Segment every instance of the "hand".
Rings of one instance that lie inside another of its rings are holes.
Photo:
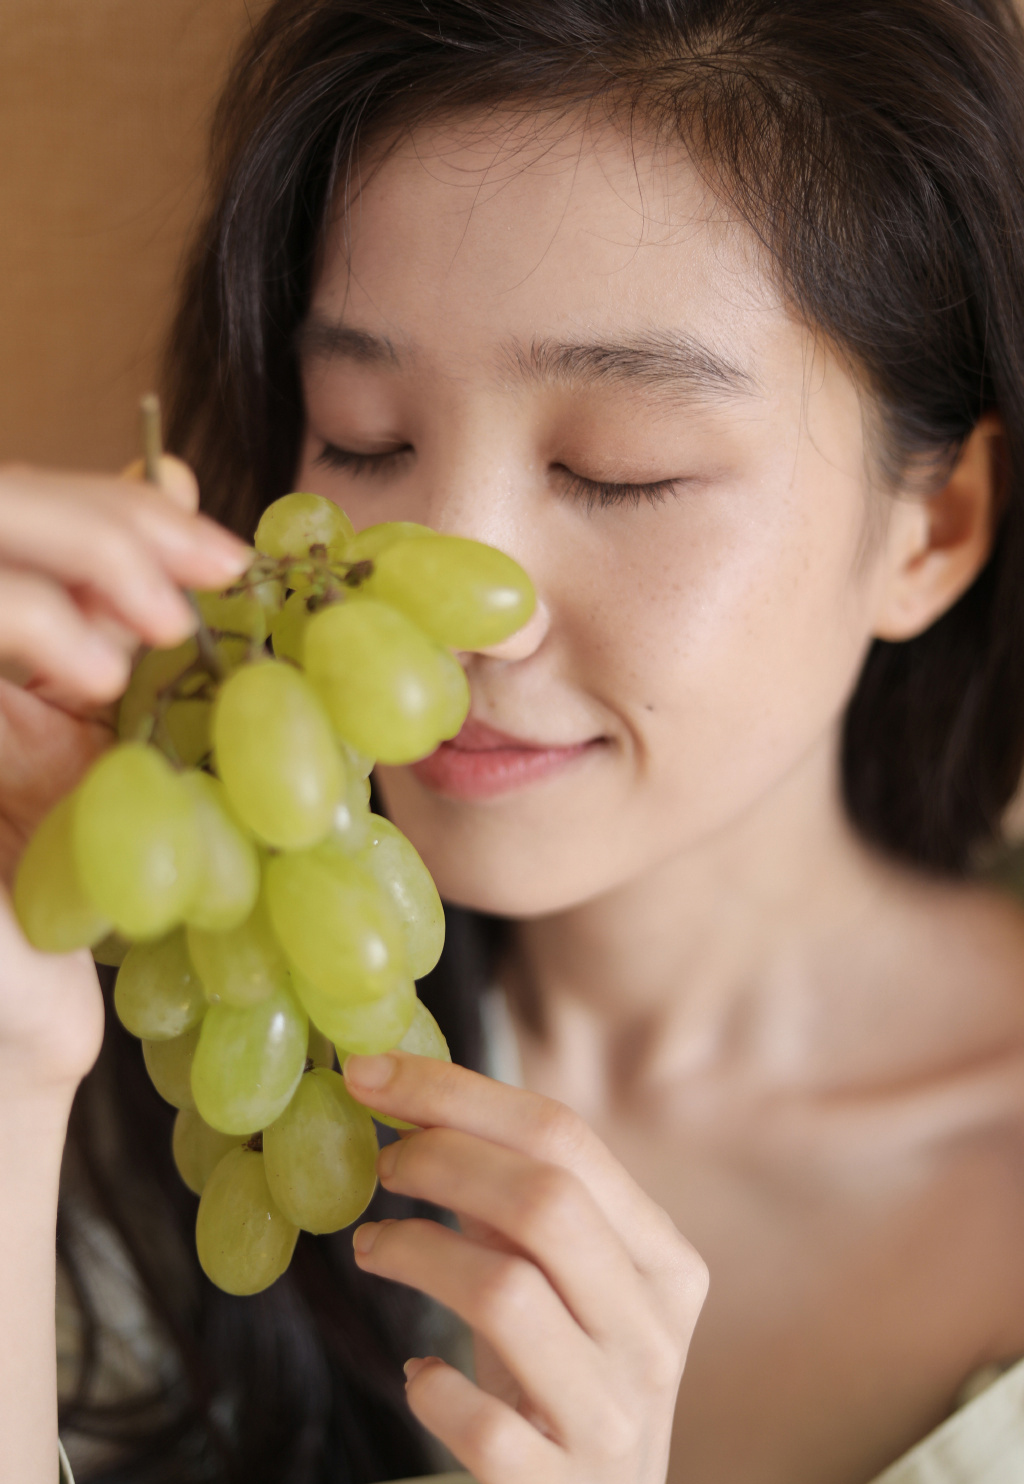
[[[191,472],[176,460],[164,459],[159,488],[136,480],[45,473],[20,469],[0,469],[0,666],[7,678],[0,678],[0,876],[9,883],[24,843],[53,803],[72,788],[113,736],[111,718],[103,708],[122,691],[139,643],[172,645],[187,637],[195,623],[180,587],[222,587],[242,571],[249,557],[243,543],[195,513],[199,495]],[[54,1088],[63,1104],[96,1057],[102,1033],[102,1007],[92,959],[86,952],[57,958],[32,951],[17,928],[6,894],[0,888],[0,1101],[20,1100]]]
[[[409,1403],[414,1414],[484,1484],[664,1484],[676,1396],[690,1340],[706,1293],[708,1274],[700,1258],[575,1113],[547,1098],[505,1086],[456,1066],[396,1052],[373,1058],[350,1056],[344,1069],[351,1094],[369,1106],[419,1125],[421,1129],[382,1149],[377,1168],[386,1189],[452,1209],[461,1219],[460,1233],[425,1219],[365,1224],[353,1237],[360,1268],[417,1288],[451,1309],[472,1327],[476,1346],[477,1385],[435,1357],[407,1365]]]
[[[101,708],[122,692],[138,644],[174,645],[193,631],[194,619],[180,587],[221,587],[242,571],[248,555],[242,543],[195,512],[199,494],[191,472],[177,460],[163,459],[159,487],[128,479],[44,473],[25,469],[0,469],[0,816],[0,877],[9,881],[25,840],[54,802],[73,787],[93,759],[111,740],[110,718]]]

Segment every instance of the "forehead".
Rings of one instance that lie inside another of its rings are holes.
[[[449,356],[512,353],[539,340],[574,341],[601,331],[686,334],[756,379],[755,361],[802,344],[806,333],[792,321],[767,274],[753,234],[713,193],[682,148],[582,118],[493,115],[425,126],[363,162],[361,181],[328,233],[313,307],[318,317],[355,324],[400,346],[429,344],[443,337]]]

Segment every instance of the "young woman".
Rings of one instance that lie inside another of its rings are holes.
[[[426,989],[463,1068],[387,1056],[348,1064],[354,1095],[424,1128],[381,1154],[382,1205],[352,1238],[302,1239],[292,1270],[259,1300],[230,1300],[200,1279],[192,1249],[193,1204],[169,1165],[169,1112],[147,1086],[136,1047],[109,1016],[100,1059],[100,998],[88,961],[32,955],[5,915],[0,1002],[0,1302],[5,1321],[0,1433],[4,1478],[49,1481],[55,1453],[51,1245],[62,1140],[76,1087],[58,1239],[76,1369],[64,1419],[84,1477],[118,1480],[374,1481],[429,1468],[428,1433],[485,1484],[864,1484],[945,1419],[971,1375],[1024,1357],[1024,929],[1018,909],[963,879],[1016,786],[1024,751],[1024,68],[1018,23],[996,0],[278,0],[254,30],[218,117],[212,208],[192,261],[169,363],[172,444],[196,472],[207,510],[244,535],[265,503],[294,485],[337,499],[359,525],[404,518],[496,543],[525,564],[540,595],[531,625],[498,650],[464,655],[474,703],[462,736],[413,768],[379,770],[380,804],[416,842],[451,906],[447,954]],[[164,491],[10,471],[0,485],[0,637],[27,690],[4,685],[1,782],[6,858],[105,740],[91,708],[116,696],[135,643],[173,643],[189,623],[175,588],[226,580],[245,556],[191,509],[191,476],[170,462]],[[991,1406],[949,1474],[949,1433],[898,1477],[1006,1480],[1024,1470],[1022,1430],[995,1433]],[[435,1357],[423,1295],[457,1314],[474,1332],[476,1379]],[[481,1078],[497,1051],[515,1052],[518,1087]]]

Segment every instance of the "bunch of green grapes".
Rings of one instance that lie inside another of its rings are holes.
[[[26,849],[14,888],[15,911],[30,942],[49,953],[91,947],[99,961],[119,965],[114,1004],[122,1023],[139,1039],[154,1087],[177,1109],[172,1151],[183,1179],[198,1194],[197,1249],[206,1274],[228,1293],[251,1294],[272,1284],[289,1264],[299,1230],[330,1233],[355,1221],[374,1194],[377,1142],[372,1115],[348,1095],[334,1058],[394,1048],[447,1058],[445,1039],[416,994],[415,982],[435,966],[443,944],[444,916],[434,884],[413,846],[385,819],[370,812],[369,774],[375,761],[409,764],[458,732],[469,708],[465,672],[453,652],[499,643],[529,619],[535,599],[528,578],[511,559],[491,547],[402,522],[376,526],[357,534],[338,506],[313,494],[290,494],[267,508],[255,536],[257,557],[243,579],[223,593],[197,595],[202,620],[196,639],[142,656],[119,709],[119,741],[44,819]]]

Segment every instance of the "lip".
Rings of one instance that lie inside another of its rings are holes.
[[[417,780],[433,791],[451,797],[467,800],[488,798],[526,786],[552,775],[597,745],[600,738],[565,746],[531,742],[499,731],[470,717],[455,738],[440,745],[434,753],[410,766]]]

